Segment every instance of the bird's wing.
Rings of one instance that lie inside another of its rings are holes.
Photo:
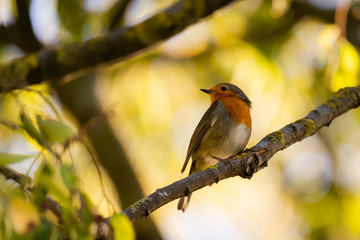
[[[213,123],[212,121],[212,117],[213,113],[219,104],[218,100],[217,102],[216,100],[209,108],[201,119],[194,132],[191,138],[186,157],[185,161],[181,170],[180,176],[183,174],[191,156],[199,146],[202,141],[204,136],[208,130],[209,130]]]

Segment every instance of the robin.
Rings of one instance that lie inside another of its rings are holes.
[[[180,176],[182,176],[191,156],[192,162],[190,169],[189,175],[197,171],[202,171],[222,160],[242,151],[247,144],[251,134],[251,116],[250,114],[251,102],[241,89],[234,85],[229,83],[222,83],[214,86],[209,89],[199,89],[209,95],[211,103],[209,108],[202,117],[191,138],[187,153],[186,158],[181,171]],[[191,193],[187,196],[180,198],[178,205],[178,210],[186,211],[191,198]]]

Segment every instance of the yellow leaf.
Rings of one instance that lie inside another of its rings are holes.
[[[110,222],[111,226],[113,227],[114,233],[114,240],[131,240],[135,239],[135,233],[132,225],[130,221],[125,215],[121,214],[115,214],[111,217]]]
[[[17,233],[22,235],[27,233],[34,228],[40,224],[40,215],[36,208],[29,202],[28,202],[24,199],[18,196],[11,198],[8,210],[10,220],[12,224],[12,226]]]

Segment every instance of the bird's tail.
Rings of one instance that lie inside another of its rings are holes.
[[[183,197],[181,197],[178,203],[177,209],[183,211],[181,212],[185,212],[185,211],[188,207],[191,197],[192,194],[191,193],[187,196]]]

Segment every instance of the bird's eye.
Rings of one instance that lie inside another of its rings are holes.
[[[227,87],[223,86],[222,88],[221,86],[221,91],[226,91],[227,89]]]

